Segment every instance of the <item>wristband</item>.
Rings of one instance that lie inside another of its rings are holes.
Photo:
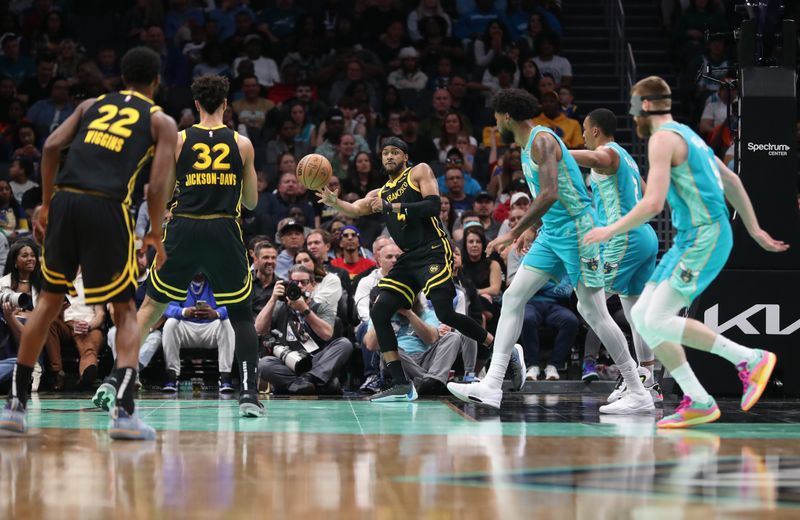
[[[389,202],[385,200],[382,201],[383,205],[383,209],[382,212],[384,215],[388,215],[392,213],[393,209],[392,203]]]

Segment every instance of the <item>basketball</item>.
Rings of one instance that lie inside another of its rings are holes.
[[[332,167],[327,158],[319,154],[309,154],[302,158],[297,165],[297,177],[300,183],[310,190],[318,190],[326,186],[332,174]]]

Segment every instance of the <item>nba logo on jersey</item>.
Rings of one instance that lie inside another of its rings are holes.
[[[209,138],[213,138],[213,131],[211,130],[209,130]]]

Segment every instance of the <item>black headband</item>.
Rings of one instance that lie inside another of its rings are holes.
[[[406,154],[408,154],[408,147],[407,143],[403,140],[396,137],[392,136],[385,139],[381,147],[381,150],[388,146],[392,146],[400,149]]]

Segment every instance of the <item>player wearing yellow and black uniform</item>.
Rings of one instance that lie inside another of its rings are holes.
[[[227,106],[228,80],[220,76],[204,76],[194,80],[191,89],[200,118],[200,123],[180,132],[175,155],[177,161],[175,193],[171,209],[172,217],[164,232],[164,245],[168,259],[162,266],[151,269],[146,297],[139,311],[139,325],[145,333],[159,318],[170,301],[185,301],[189,284],[198,271],[205,275],[214,293],[217,305],[226,306],[235,335],[235,351],[241,375],[240,413],[245,416],[262,416],[266,413],[258,398],[256,375],[258,360],[258,342],[250,304],[252,282],[247,253],[238,221],[242,206],[253,210],[257,201],[257,185],[254,167],[254,150],[250,140],[223,125],[222,116]],[[209,312],[214,310],[191,309],[194,314]]]
[[[33,366],[42,348],[49,326],[62,309],[65,293],[76,294],[72,283],[80,266],[83,276],[86,303],[93,304],[111,302],[118,331],[117,339],[116,406],[112,411],[111,437],[125,439],[154,439],[155,431],[134,416],[133,386],[138,366],[139,330],[133,298],[138,274],[133,229],[129,211],[133,187],[143,166],[152,159],[149,198],[150,217],[154,231],[143,238],[144,246],[156,246],[158,258],[165,258],[158,231],[163,221],[176,141],[176,124],[151,99],[158,86],[160,58],[153,50],[142,47],[129,51],[122,59],[122,76],[129,89],[85,101],[46,140],[42,160],[42,182],[43,200],[38,226],[46,229],[41,265],[44,281],[35,309],[24,327],[9,401],[0,416],[0,430],[22,433],[26,430],[24,407],[27,400]],[[69,147],[66,162],[57,175],[61,149]]]
[[[378,283],[379,295],[370,312],[382,354],[394,386],[371,397],[373,401],[415,400],[417,395],[414,385],[407,381],[399,360],[397,341],[390,320],[399,309],[410,309],[416,296],[421,290],[432,303],[438,319],[443,323],[449,325],[480,344],[489,345],[494,338],[472,319],[453,310],[455,287],[452,277],[452,251],[439,217],[440,207],[438,184],[431,168],[424,163],[408,167],[408,145],[400,138],[390,137],[384,141],[381,153],[383,166],[390,178],[383,187],[369,192],[366,197],[351,204],[338,199],[338,190],[333,192],[324,189],[318,194],[321,202],[353,217],[377,213],[385,214],[388,232],[403,252],[387,276]]]

